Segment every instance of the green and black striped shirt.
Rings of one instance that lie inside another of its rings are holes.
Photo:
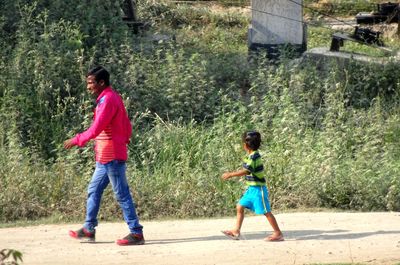
[[[249,174],[245,176],[246,184],[249,186],[262,186],[266,185],[266,181],[264,175],[264,169],[262,161],[261,156],[257,150],[251,153],[243,159],[243,168],[249,172]]]

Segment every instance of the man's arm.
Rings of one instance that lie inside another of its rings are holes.
[[[65,141],[64,146],[67,150],[76,145],[81,147],[85,146],[88,141],[97,137],[106,127],[111,121],[116,111],[116,105],[113,100],[109,95],[102,103],[98,104],[94,121],[91,125],[85,132],[79,133],[74,137]]]

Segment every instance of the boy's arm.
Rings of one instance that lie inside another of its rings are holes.
[[[247,175],[249,172],[249,171],[245,169],[241,169],[241,170],[230,172],[226,172],[222,175],[222,179],[226,180],[233,177],[239,177]]]

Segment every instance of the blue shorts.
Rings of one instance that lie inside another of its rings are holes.
[[[249,186],[246,191],[240,199],[238,204],[252,211],[257,214],[264,214],[270,212],[271,212],[270,204],[268,198],[268,191],[266,187],[267,186]]]

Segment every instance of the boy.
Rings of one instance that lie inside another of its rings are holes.
[[[90,128],[83,132],[78,134],[64,142],[64,148],[69,149],[75,146],[84,147],[90,139],[95,139],[95,154],[96,166],[88,190],[86,217],[85,223],[81,229],[69,232],[70,236],[77,239],[87,239],[91,241],[95,241],[95,228],[98,224],[97,216],[99,209],[102,195],[105,188],[111,183],[115,196],[118,201],[123,213],[124,218],[129,227],[130,233],[125,237],[116,241],[117,245],[141,245],[145,243],[142,231],[143,227],[139,222],[133,199],[131,196],[126,175],[127,145],[129,142],[132,130],[131,124],[121,97],[111,86],[109,78],[110,74],[105,68],[99,66],[90,70],[86,76],[86,80],[88,92],[97,97],[94,118]]]
[[[243,147],[247,154],[243,162],[243,168],[240,170],[231,172],[227,172],[222,175],[222,179],[226,180],[235,177],[245,176],[246,183],[248,188],[239,201],[237,205],[237,217],[235,229],[222,231],[223,234],[234,240],[238,240],[240,236],[240,232],[244,217],[244,207],[258,214],[264,214],[272,227],[274,231],[271,235],[265,238],[266,241],[283,241],[284,239],[275,218],[271,212],[268,196],[268,191],[266,185],[266,181],[263,172],[263,166],[261,157],[258,151],[261,143],[261,136],[259,132],[255,131],[247,131],[242,136]]]

